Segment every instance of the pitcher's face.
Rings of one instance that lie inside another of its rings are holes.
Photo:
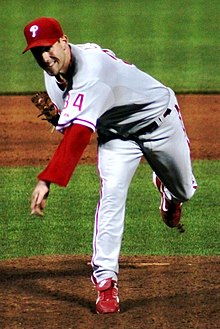
[[[51,46],[40,47],[36,47],[31,49],[32,53],[40,67],[47,72],[50,76],[55,76],[59,73],[61,73],[65,74],[67,71],[70,64],[71,55],[70,54],[70,49],[68,43],[67,37],[65,35],[61,38],[55,43]]]

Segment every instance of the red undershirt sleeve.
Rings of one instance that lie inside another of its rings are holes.
[[[57,184],[63,187],[66,187],[72,175],[74,170],[80,159],[84,150],[89,143],[91,136],[93,131],[89,128],[85,126],[77,124],[75,124],[65,129],[63,138],[61,141],[52,158],[45,169],[38,175],[38,179],[41,180]]]

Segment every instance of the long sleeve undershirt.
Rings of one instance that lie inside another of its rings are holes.
[[[45,169],[38,175],[38,179],[45,181],[49,183],[54,183],[59,185],[63,187],[66,187],[72,175],[74,170],[80,159],[87,145],[88,145],[93,131],[89,128],[85,126],[77,124],[75,124],[65,129],[63,138],[57,148],[52,158]]]

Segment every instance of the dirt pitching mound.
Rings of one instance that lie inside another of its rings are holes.
[[[27,259],[21,259],[6,261],[0,264],[0,307],[1,311],[0,322],[0,328],[23,328],[62,329],[115,328],[119,329],[126,328],[140,329],[145,328],[185,328],[213,329],[219,327],[219,307],[220,303],[219,288],[219,272],[220,258],[214,257],[120,257],[120,267],[119,288],[121,304],[121,314],[99,315],[95,314],[95,306],[96,292],[90,282],[91,269],[89,263],[91,258],[83,256],[54,256],[52,257],[35,257]]]

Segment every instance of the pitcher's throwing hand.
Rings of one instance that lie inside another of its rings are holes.
[[[46,182],[39,180],[32,194],[31,199],[31,214],[33,215],[42,216],[44,215],[43,211],[46,205],[46,198],[48,197],[49,193],[49,188]]]

